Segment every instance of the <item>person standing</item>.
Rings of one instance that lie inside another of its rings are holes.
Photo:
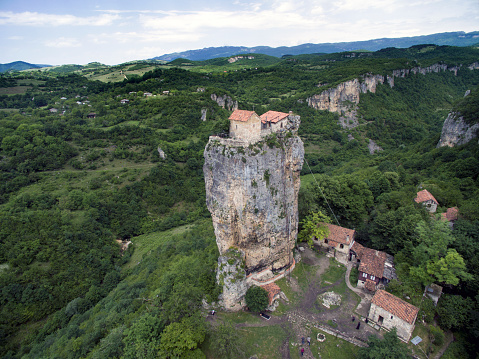
[[[307,338],[308,346],[310,346],[311,338],[308,336]]]
[[[304,348],[301,348],[301,356],[305,355],[304,354]]]

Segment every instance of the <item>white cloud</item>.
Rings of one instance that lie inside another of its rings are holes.
[[[61,37],[53,40],[48,40],[44,42],[45,46],[50,47],[59,48],[63,48],[80,47],[81,43],[77,40],[78,39],[72,38]]]
[[[84,17],[79,17],[72,15],[68,15],[47,14],[35,12],[28,12],[16,13],[8,11],[9,12],[4,12],[0,11],[0,25],[10,25],[33,26],[60,26],[64,25],[73,26],[100,26],[111,25],[116,20],[120,19],[120,16],[116,14],[102,14],[98,16]]]

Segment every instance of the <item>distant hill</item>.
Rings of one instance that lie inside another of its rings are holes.
[[[0,64],[0,73],[6,72],[11,70],[15,70],[19,71],[24,70],[37,68],[48,67],[51,65],[47,65],[33,64],[21,61],[16,61],[10,63],[4,64]]]
[[[414,45],[425,44],[447,45],[454,46],[471,46],[479,43],[479,31],[466,33],[464,32],[451,32],[411,37],[393,38],[383,38],[364,41],[333,43],[310,44],[311,43],[288,47],[284,46],[275,48],[264,46],[250,47],[234,46],[212,47],[175,53],[167,54],[152,58],[152,60],[160,60],[171,61],[177,58],[183,58],[195,61],[206,60],[221,57],[228,57],[239,54],[252,53],[259,53],[272,56],[279,57],[286,55],[295,55],[317,53],[331,53],[348,51],[361,50],[375,51],[389,47],[406,48]]]

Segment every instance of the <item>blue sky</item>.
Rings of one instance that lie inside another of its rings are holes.
[[[172,52],[216,46],[291,46],[300,44],[367,40],[376,38],[413,36],[452,31],[479,31],[479,0],[269,0],[261,1],[177,0],[107,1],[83,0],[79,1],[63,0],[0,0],[0,64],[19,60],[40,64],[84,64],[95,61],[111,65],[133,60],[145,59]]]

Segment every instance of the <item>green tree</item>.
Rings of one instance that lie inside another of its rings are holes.
[[[161,337],[161,344],[160,346],[162,355],[167,358],[178,358],[193,357],[197,358],[204,357],[201,352],[197,347],[204,341],[206,333],[206,328],[203,319],[199,316],[193,316],[191,317],[185,317],[179,322],[172,323],[166,327]]]
[[[241,345],[239,333],[231,323],[227,322],[228,323],[222,323],[212,329],[211,334],[211,347],[216,356],[223,358],[236,358],[241,357],[242,351],[240,345]]]
[[[364,348],[360,348],[358,352],[358,359],[408,359],[410,356],[406,347],[400,340],[397,336],[396,328],[394,328],[389,332],[385,332],[383,341],[375,336],[370,336],[368,340],[368,347]]]
[[[473,277],[466,272],[466,266],[462,257],[455,249],[448,248],[448,245],[454,241],[450,228],[446,222],[438,220],[433,220],[428,223],[424,221],[419,222],[416,228],[419,243],[412,251],[413,262],[416,265],[410,267],[410,272],[411,276],[425,285],[429,284],[436,281],[447,284],[454,285],[458,285],[460,280],[469,280]]]
[[[269,303],[268,294],[266,290],[258,286],[253,286],[248,289],[245,297],[246,303],[249,308],[252,312],[261,312],[267,307]]]
[[[325,238],[329,235],[329,230],[327,226],[323,224],[320,225],[321,222],[329,223],[332,221],[320,211],[317,212],[314,212],[307,216],[301,223],[302,228],[298,235],[298,241],[303,242],[307,242],[310,247],[314,246],[313,245],[313,238],[316,238],[317,240],[321,240]]]

